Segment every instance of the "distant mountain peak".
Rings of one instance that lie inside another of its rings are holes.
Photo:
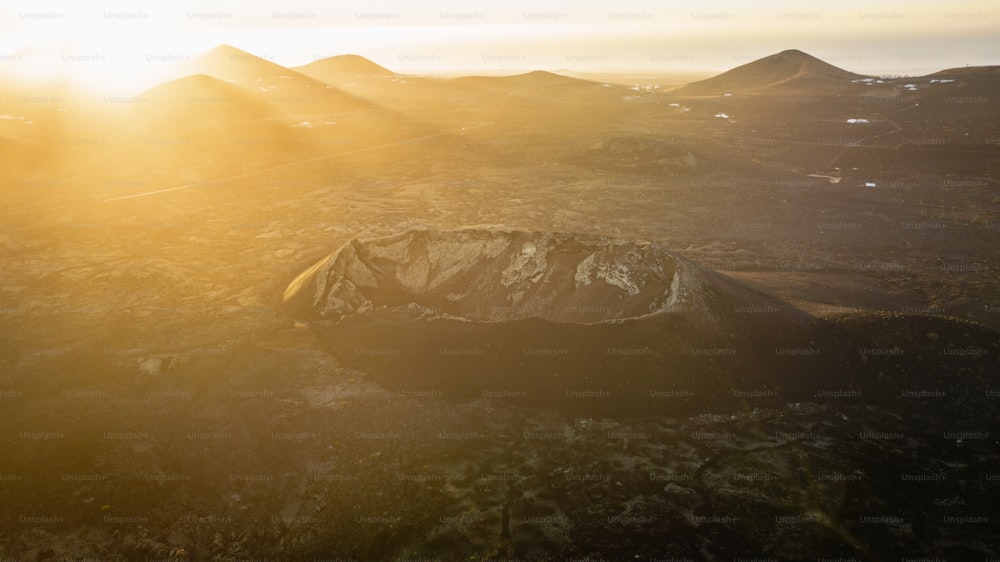
[[[375,63],[369,59],[361,55],[352,53],[344,53],[346,54],[336,55],[327,58],[331,60],[350,61],[368,63],[373,65],[377,63]]]
[[[826,62],[814,56],[797,49],[788,49],[744,64],[711,78],[690,84],[679,89],[678,93],[704,94],[737,91],[758,91],[767,89],[796,88],[802,87],[807,83],[814,87],[824,83],[831,84],[843,81],[849,81],[860,76]]]
[[[817,58],[809,54],[797,49],[787,49],[770,56],[779,56],[787,58],[791,57],[806,58],[814,59]]]
[[[375,77],[393,77],[395,73],[363,56],[356,54],[343,54],[316,60],[306,65],[295,68],[295,70],[313,78],[332,84],[350,81],[360,76]]]
[[[233,51],[243,51],[234,46],[226,43],[222,43],[215,46],[207,50],[207,52],[218,51],[218,52]]]
[[[817,57],[797,49],[789,49],[757,60],[750,63],[772,61],[780,60],[790,64],[799,64],[804,70],[817,69],[822,69],[826,71],[834,70],[841,73],[852,74],[847,71],[828,63]]]
[[[248,52],[228,44],[219,44],[203,52],[199,55],[200,57],[236,55],[242,57],[248,57],[261,58]]]
[[[464,76],[453,79],[452,83],[493,90],[506,93],[514,91],[526,92],[533,91],[541,91],[553,88],[567,88],[588,87],[597,84],[589,80],[564,75],[544,70],[531,71],[508,75]]]
[[[191,74],[206,74],[227,81],[249,82],[262,77],[270,77],[293,74],[292,71],[265,58],[261,57],[227,44],[221,44],[203,52],[187,62],[187,72]]]
[[[256,55],[228,44],[220,44],[203,52],[194,58],[204,60],[212,60],[222,62],[252,62],[257,61],[265,63],[272,63],[267,58]]]

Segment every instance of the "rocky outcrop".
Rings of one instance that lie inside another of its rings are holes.
[[[534,318],[556,322],[589,323],[618,321],[657,313],[691,309],[702,306],[699,289],[701,275],[696,266],[650,242],[564,233],[516,231],[488,228],[447,231],[415,230],[384,238],[352,240],[294,281],[284,298],[296,315],[306,318],[342,319],[353,314],[401,307],[422,311],[428,316],[441,316],[480,322],[501,322]]]

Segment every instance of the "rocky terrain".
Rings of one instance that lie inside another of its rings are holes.
[[[694,309],[700,274],[697,267],[647,242],[560,233],[511,231],[496,227],[449,231],[413,230],[383,239],[352,240],[297,279],[285,296],[286,304],[300,299],[316,317],[337,318],[382,307],[422,307],[430,315],[457,317],[465,320],[491,322],[536,318],[555,322],[590,323],[629,319],[657,313]]]

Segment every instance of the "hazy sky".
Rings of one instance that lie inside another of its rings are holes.
[[[495,2],[444,0],[425,1],[383,0],[362,3],[316,0],[248,1],[136,0],[76,1],[4,0],[0,5],[0,69],[47,77],[89,78],[119,89],[136,89],[175,62],[226,42],[289,67],[341,53],[359,53],[393,70],[415,73],[534,69],[592,71],[619,70],[723,70],[784,49],[798,48],[852,71],[875,74],[921,74],[955,66],[1000,64],[1000,3],[995,0],[905,1],[842,0],[823,2],[701,0],[690,2],[627,0],[600,3],[556,0]]]

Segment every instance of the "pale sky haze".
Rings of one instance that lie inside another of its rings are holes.
[[[589,72],[618,71],[721,71],[788,48],[801,49],[848,70],[869,74],[924,74],[955,66],[1000,64],[1000,4],[990,0],[926,1],[747,2],[712,0],[685,2],[626,0],[619,2],[520,1],[497,3],[440,0],[418,3],[394,0],[361,3],[300,0],[276,2],[161,0],[79,2],[75,1],[6,0],[0,7],[0,75],[14,74],[36,78],[77,80],[125,93],[147,87],[170,72],[170,65],[224,42],[286,66],[301,65],[323,57],[347,53],[361,54],[397,72],[416,73],[515,71],[538,69]]]

